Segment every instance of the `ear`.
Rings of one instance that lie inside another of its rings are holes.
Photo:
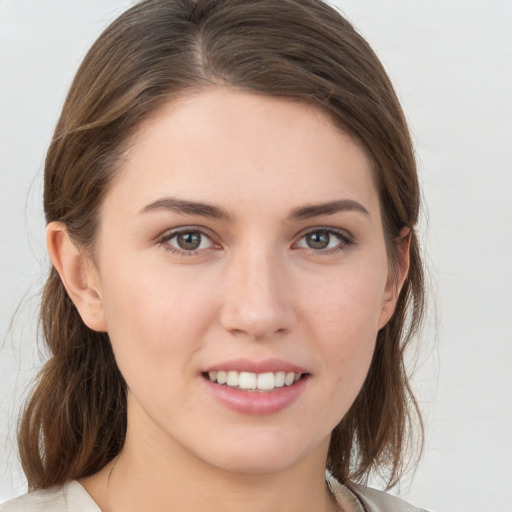
[[[398,251],[398,263],[397,268],[390,268],[386,285],[383,297],[383,302],[381,314],[379,320],[378,329],[384,327],[391,318],[394,312],[399,295],[408,273],[410,264],[410,249],[411,233],[410,228],[404,227],[396,240]]]
[[[84,252],[80,250],[70,237],[65,224],[58,222],[50,222],[46,229],[46,241],[49,254],[53,264],[56,269],[69,296],[75,305],[84,323],[91,329],[98,331],[106,331],[106,324],[103,309],[101,291],[98,274],[94,263]]]

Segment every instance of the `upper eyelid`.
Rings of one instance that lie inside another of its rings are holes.
[[[329,233],[350,239],[350,241],[354,241],[354,237],[351,232],[346,229],[330,226],[316,226],[312,227],[306,228],[298,232],[294,237],[298,240],[307,235],[318,231],[325,231]]]
[[[199,226],[195,226],[182,226],[174,228],[170,228],[165,230],[159,234],[156,238],[157,240],[170,239],[184,232],[198,232],[207,237],[213,241],[216,237],[209,229]]]

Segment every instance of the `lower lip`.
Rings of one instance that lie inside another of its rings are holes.
[[[290,386],[286,386],[269,391],[257,392],[259,391],[243,391],[239,389],[215,383],[211,381],[206,377],[202,377],[212,395],[222,404],[232,410],[244,415],[261,416],[278,413],[292,404],[300,395],[304,391],[308,378],[307,376],[302,378],[297,382]]]

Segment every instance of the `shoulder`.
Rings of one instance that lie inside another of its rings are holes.
[[[428,512],[424,510],[411,505],[401,499],[382,491],[359,485],[351,484],[349,489],[345,486],[341,484],[330,475],[327,475],[327,481],[330,488],[340,505],[347,505],[351,504],[353,509],[366,512]],[[352,500],[349,499],[352,495]]]
[[[382,491],[358,485],[353,485],[353,491],[361,501],[367,512],[428,512],[425,510],[414,506],[397,497]]]
[[[58,486],[47,489],[33,491],[0,505],[0,512],[34,512],[45,511],[62,512],[66,511],[66,503],[64,490],[64,486]]]
[[[31,492],[0,505],[0,512],[101,512],[100,510],[82,486],[77,481],[72,481],[62,485]]]

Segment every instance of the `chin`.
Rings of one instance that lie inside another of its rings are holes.
[[[228,457],[217,462],[217,467],[230,473],[248,475],[261,475],[280,472],[288,469],[298,462],[298,456],[283,456],[284,454],[273,452],[271,455],[260,451],[257,457],[255,453],[247,454],[232,454]]]
[[[210,445],[209,456],[212,465],[231,473],[259,475],[284,471],[298,464],[303,460],[310,457],[319,457],[325,464],[329,442],[329,437],[324,441],[316,443],[309,443],[305,440],[294,440],[280,432],[278,436],[271,438],[264,434],[245,435],[241,440],[231,439],[229,443],[212,451]]]

